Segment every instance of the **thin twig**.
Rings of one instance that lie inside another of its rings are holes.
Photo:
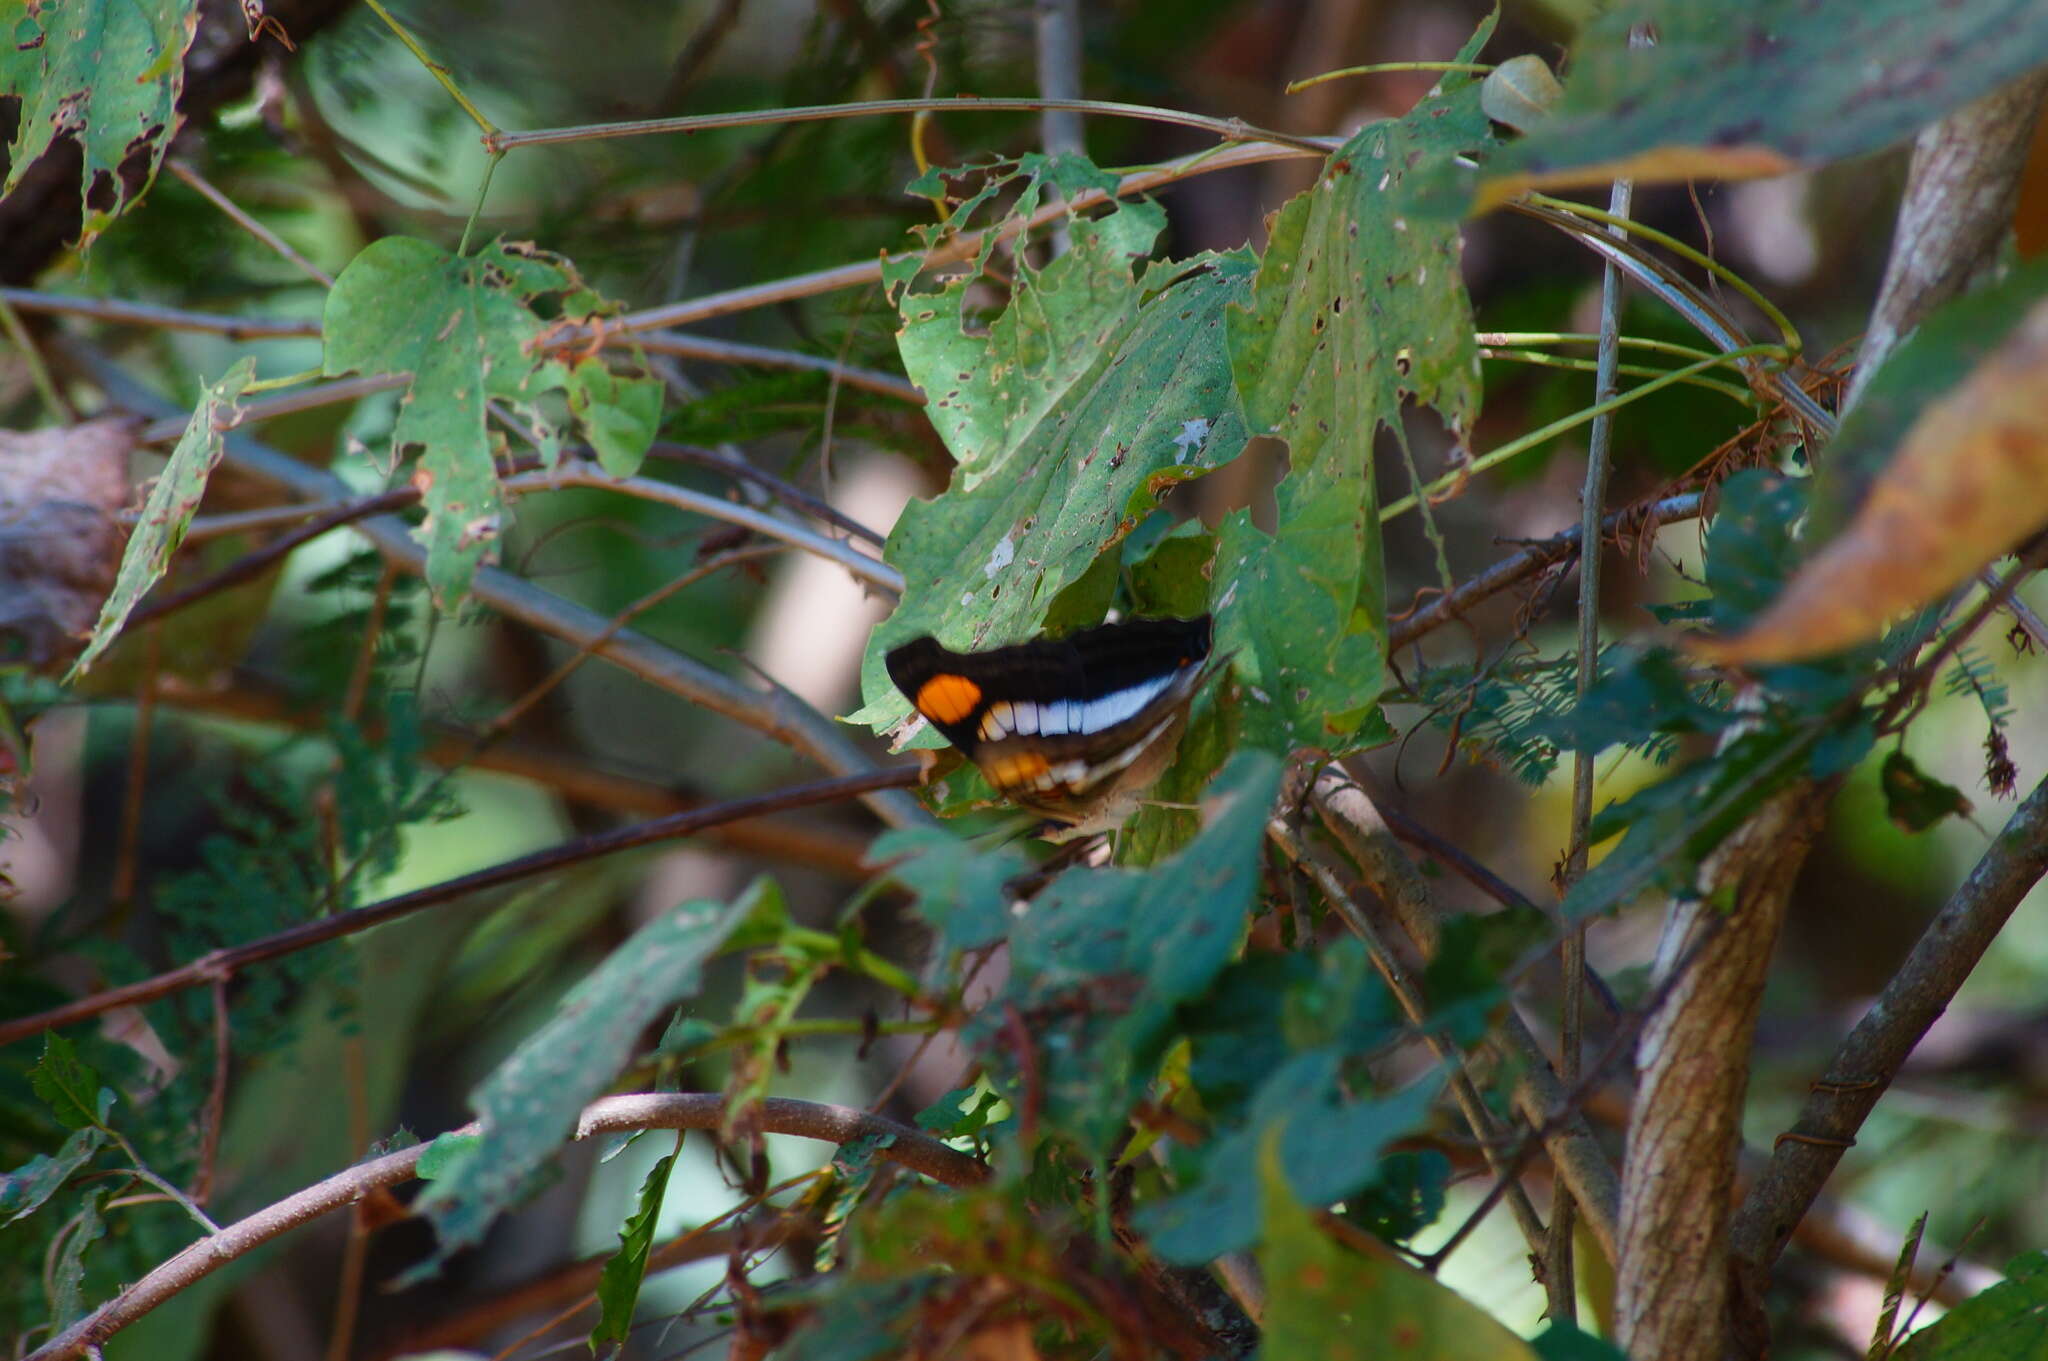
[[[1576,554],[1580,547],[1582,527],[1573,526],[1491,565],[1447,595],[1438,596],[1418,606],[1389,626],[1389,651],[1397,651],[1412,644],[1431,631],[1461,617],[1479,602],[1512,588]],[[1668,523],[1697,517],[1702,512],[1703,494],[1692,492],[1632,506],[1608,515],[1601,521],[1600,532],[1602,539],[1631,528],[1646,533]]]
[[[1610,410],[1597,417],[1589,427],[1587,463],[1581,498],[1580,543],[1590,546],[1578,556],[1579,588],[1575,697],[1582,705],[1597,680],[1599,660],[1601,573],[1600,531],[1610,473],[1614,415]],[[1561,942],[1562,998],[1559,1038],[1559,1079],[1569,1089],[1580,1079],[1586,963],[1586,923],[1582,920],[1570,923]],[[1577,1292],[1572,1240],[1574,1205],[1567,1189],[1555,1196],[1545,1280],[1549,1317],[1570,1320],[1577,1318]],[[1617,393],[1622,277],[1611,259],[1603,264],[1594,400],[1597,406]],[[1594,753],[1582,748],[1574,751],[1568,848],[1562,889],[1582,878],[1587,868],[1595,777]],[[1621,178],[1611,186],[1609,212],[1616,219],[1628,218],[1633,198],[1633,181]]]
[[[1780,1140],[1765,1171],[1755,1179],[1735,1218],[1730,1242],[1745,1271],[1763,1281],[1805,1212],[1908,1057],[1963,984],[2022,899],[2048,871],[2048,780],[2043,781],[2023,800],[1964,881],[1928,925],[1905,960],[1839,1047],[1810,1093],[1791,1132],[1801,1137]]]
[[[797,786],[688,811],[584,837],[353,910],[339,912],[236,946],[224,947],[176,969],[29,1016],[0,1022],[0,1047],[128,1005],[142,1005],[210,982],[216,977],[356,933],[419,910],[459,901],[471,894],[551,872],[603,856],[696,833],[727,822],[844,799],[875,790],[912,787],[921,779],[921,767],[913,765],[886,768]]]
[[[288,262],[325,287],[333,288],[335,278],[314,264],[268,227],[248,214],[180,157],[166,159],[165,168],[204,197],[245,231]]]
[[[649,135],[686,134],[746,127],[906,114],[961,112],[1038,112],[1058,110],[1170,124],[1209,132],[1228,143],[1264,142],[1318,155],[1328,151],[1328,139],[1310,139],[1258,128],[1237,119],[1223,119],[1172,109],[1111,101],[1052,99],[1033,97],[956,97],[871,100],[832,105],[802,106],[510,132],[486,133],[485,149],[493,153],[543,145],[557,145]]]
[[[411,1181],[429,1144],[419,1144],[351,1167],[198,1240],[32,1353],[26,1361],[55,1361],[87,1354],[111,1337],[222,1267],[300,1225],[357,1203],[374,1191]],[[750,1108],[762,1131],[836,1143],[874,1137],[876,1157],[954,1187],[978,1186],[988,1180],[988,1168],[920,1130],[850,1107],[771,1097]],[[573,1137],[578,1140],[640,1129],[716,1129],[726,1119],[725,1098],[719,1094],[616,1095],[599,1101],[584,1110]],[[457,1133],[474,1133],[478,1127],[471,1124]]]

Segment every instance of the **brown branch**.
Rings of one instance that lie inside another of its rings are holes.
[[[300,1225],[355,1204],[374,1191],[410,1181],[429,1144],[419,1144],[351,1167],[196,1241],[30,1355],[29,1361],[56,1361],[85,1354],[213,1272]],[[761,1130],[840,1144],[879,1135],[876,1157],[954,1187],[978,1186],[988,1179],[986,1166],[923,1132],[855,1108],[784,1098],[765,1098],[756,1109]],[[583,1112],[574,1139],[644,1129],[714,1129],[722,1125],[726,1103],[719,1093],[618,1095],[595,1102]]]
[[[1479,602],[1507,590],[1578,554],[1582,530],[1576,525],[1493,564],[1446,595],[1437,596],[1389,625],[1389,652],[1406,647],[1433,630],[1461,617]],[[1645,533],[1664,524],[1699,516],[1704,498],[1697,492],[1663,498],[1646,505],[1640,503],[1609,514],[1601,522],[1602,534],[1616,534],[1630,529]]]
[[[1729,1331],[1728,1227],[1750,1053],[1764,980],[1799,865],[1818,833],[1828,792],[1804,780],[1777,794],[1730,835],[1700,868],[1697,897],[1673,905],[1658,952],[1659,972],[1675,980],[1669,994],[1647,1019],[1637,1041],[1638,1089],[1631,1110],[1622,1188],[1615,1314],[1617,1337],[1633,1356],[1721,1358]]]
[[[736,820],[839,800],[885,788],[909,788],[921,779],[921,768],[912,764],[804,784],[591,835],[357,909],[338,912],[241,945],[225,947],[166,973],[89,996],[53,1009],[0,1024],[0,1048],[51,1029],[85,1020],[122,1006],[143,1005],[233,974],[242,968],[338,939],[422,909],[457,901],[470,894],[561,869],[601,856],[680,837]]]
[[[554,1269],[408,1333],[371,1353],[374,1361],[385,1361],[463,1347],[518,1319],[566,1307],[591,1296],[611,1253],[606,1252]],[[774,1247],[812,1230],[810,1222],[798,1214],[774,1215],[727,1229],[689,1230],[652,1248],[644,1272],[649,1275],[688,1263],[723,1258],[735,1251],[757,1251]]]
[[[1809,1096],[1791,1132],[1800,1138],[1781,1141],[1736,1214],[1731,1241],[1745,1275],[1759,1286],[1861,1126],[1913,1050],[1956,993],[2019,903],[2048,870],[2048,780],[2042,781],[2019,806],[1960,887],[1930,923],[1902,965],[1838,1049]]]
[[[1496,1044],[1516,1074],[1509,1095],[1513,1106],[1537,1135],[1583,1215],[1583,1221],[1611,1262],[1614,1258],[1619,1191],[1616,1173],[1567,1087],[1558,1079],[1540,1044],[1510,1008],[1496,1032]],[[1357,864],[1368,887],[1385,901],[1406,903],[1405,915],[1438,916],[1429,884],[1409,858],[1386,836],[1393,819],[1386,818],[1362,789],[1354,799],[1341,802],[1319,799],[1317,810],[1327,818],[1358,823],[1343,841],[1375,842],[1371,856]],[[1431,944],[1415,941],[1415,949],[1425,960],[1434,954],[1433,927]],[[1381,829],[1376,833],[1364,822],[1360,807],[1369,808]],[[1544,1245],[1536,1241],[1531,1249],[1540,1253]]]
[[[784,690],[761,691],[637,633],[624,630],[597,649],[599,655],[644,682],[742,724],[830,770],[847,774],[874,770],[866,750],[831,719]],[[501,615],[575,646],[583,645],[607,629],[606,618],[499,568],[481,567],[471,581],[470,596]],[[224,460],[245,474],[307,500],[346,500],[351,492],[337,477],[246,437],[229,436]],[[92,346],[66,336],[54,348],[105,390],[113,402],[152,416],[166,413],[169,406]],[[377,515],[354,526],[385,558],[423,575],[427,553],[402,519]],[[891,786],[877,786],[863,801],[892,826],[931,826],[931,816],[910,796]]]
[[[1854,402],[1896,342],[1936,307],[1962,293],[1995,264],[1999,247],[2011,225],[2020,179],[2048,83],[2048,69],[2017,80],[1925,129],[1917,139],[1879,298],[1870,318],[1844,407]]]

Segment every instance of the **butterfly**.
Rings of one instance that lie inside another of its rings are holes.
[[[1069,635],[970,653],[953,652],[928,636],[897,646],[885,656],[888,674],[917,711],[969,759],[1006,798],[1068,828],[1058,840],[1119,824],[1173,759],[1194,696],[1211,672],[1211,619],[1206,615],[1193,619],[1128,619]]]

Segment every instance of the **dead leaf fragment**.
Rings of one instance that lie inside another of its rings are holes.
[[[2048,302],[2037,304],[1966,381],[1923,410],[1847,528],[1800,569],[1776,601],[1744,633],[1730,638],[1693,640],[1688,649],[1698,658],[1722,665],[1785,662],[1815,657],[1875,638],[1899,615],[1935,600],[2048,522]]]
[[[125,536],[116,516],[129,496],[128,461],[137,427],[128,417],[105,417],[76,425],[20,433],[0,431],[0,660],[24,661],[38,670],[78,652],[115,577]]]

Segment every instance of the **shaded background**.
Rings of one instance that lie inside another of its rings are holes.
[[[276,927],[263,902],[219,902],[203,839],[319,812],[295,804],[333,765],[331,738],[292,730],[345,695],[379,572],[343,534],[297,552],[282,573],[166,625],[136,802],[137,688],[150,675],[132,638],[91,678],[96,701],[42,719],[32,805],[1,852],[19,889],[4,927],[9,953],[53,961],[41,981],[0,973],[5,1011],[27,1010],[50,982],[72,990]],[[650,915],[692,895],[727,896],[772,869],[805,919],[828,923],[854,885],[865,817],[852,807],[791,819],[786,837],[750,848],[718,843],[600,863],[527,890],[397,925],[242,984],[220,1205],[246,1209],[349,1161],[400,1126],[428,1135],[466,1119],[463,1095],[600,958]],[[412,3],[392,9],[505,128],[914,95],[1033,90],[1030,4],[749,0],[600,3]],[[875,256],[932,213],[901,187],[915,176],[907,119],[879,118],[521,150],[496,169],[483,227],[567,254],[605,294],[636,308]],[[345,6],[292,57],[267,57],[247,94],[180,138],[176,153],[330,272],[376,236],[404,232],[453,246],[484,170],[474,127],[371,12]],[[2048,1238],[2042,1131],[2048,1069],[2048,900],[2024,906],[1831,1183],[1881,1260],[1923,1208],[1933,1239],[1989,1263]],[[1750,1133],[1760,1148],[1788,1119],[1810,1076],[2002,819],[2007,805],[1984,790],[1983,708],[1967,694],[1937,697],[1908,743],[1916,760],[1978,801],[1976,817],[1911,837],[1886,822],[1872,764],[1852,778],[1801,878],[1760,1031]],[[522,718],[494,773],[465,770],[446,783],[460,814],[413,824],[367,901],[654,811],[661,792],[744,793],[805,774],[784,750],[595,664]],[[1198,0],[1085,6],[1081,87],[1087,96],[1188,109],[1299,133],[1338,133],[1410,106],[1434,77],[1392,72],[1281,94],[1287,80],[1357,63],[1449,57],[1486,9],[1438,0]],[[1635,216],[1711,250],[1784,307],[1817,357],[1853,340],[1877,286],[1904,157],[1890,154],[1768,182],[1639,192]],[[947,458],[915,407],[809,375],[665,359],[671,440],[739,449],[883,530],[906,499],[943,486]],[[784,556],[713,576],[636,619],[639,630],[739,677],[763,673],[829,713],[852,708],[860,647],[883,607],[817,561]],[[67,293],[272,317],[318,317],[322,291],[169,175],[83,259],[60,255],[13,280]],[[436,1284],[363,1296],[355,1355],[372,1355],[563,1260],[607,1248],[657,1147],[647,1139],[608,1163],[573,1148],[558,1181]],[[309,1358],[327,1355],[349,1229],[324,1223],[180,1300],[109,1348],[126,1356]],[[1393,800],[1536,896],[1565,850],[1566,782],[1533,786],[1451,741],[1420,709],[1395,709],[1405,741],[1364,763]],[[656,507],[572,490],[521,501],[503,561],[561,596],[613,613],[721,548],[719,534]],[[403,583],[388,604],[378,685],[417,693],[426,739],[457,745],[560,661],[560,646],[476,611],[439,622]],[[1583,250],[1536,224],[1493,217],[1468,226],[1465,265],[1484,330],[1592,330],[1599,273]],[[1569,435],[1481,479],[1436,511],[1458,576],[1576,520],[1583,446]],[[1617,425],[1615,504],[1647,494],[1712,451],[1746,419],[1725,396],[1683,387],[1629,407]],[[871,288],[740,313],[697,332],[894,370],[893,312]],[[179,403],[252,347],[267,378],[317,366],[319,345],[71,323]],[[1173,255],[1260,240],[1263,216],[1311,180],[1305,161],[1204,175],[1165,190]],[[1881,1286],[1833,1250],[1799,1256],[1777,1309],[1786,1356],[1860,1355]],[[266,440],[373,489],[396,404],[391,395],[266,425]],[[1591,376],[1491,362],[1476,451],[1585,405]],[[1683,594],[1698,565],[1698,527],[1686,524],[1609,568],[1609,636],[1651,627],[1641,603]],[[781,1091],[866,1104],[899,1074],[906,1047],[847,1042],[801,1049]],[[1573,593],[1567,581],[1523,621],[1508,598],[1399,663],[1462,661],[1525,625],[1534,656],[1568,647]],[[1506,1225],[1453,1256],[1446,1278],[1521,1326],[1542,1309]],[[2020,705],[2009,738],[2024,783],[2048,760],[2038,663],[1986,633],[1977,646]],[[925,146],[938,165],[1036,147],[1035,117],[987,114],[938,119]],[[1108,167],[1148,164],[1209,145],[1196,131],[1091,117],[1086,149]],[[1563,53],[1578,6],[1510,4],[1487,56]],[[732,1173],[690,1142],[664,1220],[698,1223],[735,1199]],[[1593,957],[1625,994],[1640,982],[1656,923],[1628,916],[1593,932]],[[1190,515],[1261,503],[1281,465],[1255,453],[1179,505]],[[1430,548],[1409,516],[1387,543],[1392,608],[1435,580]],[[723,1273],[718,1260],[650,1281],[644,1313],[683,1310]],[[890,1100],[906,1118],[952,1084],[959,1064],[927,1054]],[[405,1224],[375,1237],[363,1276],[387,1281],[424,1247],[424,1228]],[[12,355],[0,364],[0,409],[26,422],[35,398]],[[480,1318],[464,1340],[494,1352],[540,1320]],[[1677,320],[1637,298],[1624,329],[1689,342]],[[1411,434],[1426,477],[1453,454],[1427,418]],[[1654,777],[1646,762],[1603,764],[1603,800]],[[770,1139],[778,1175],[813,1165],[822,1146]],[[651,1330],[630,1355],[673,1356],[692,1334]],[[719,1015],[744,984],[735,971],[706,988],[705,1010]],[[726,484],[680,463],[649,471],[722,494]],[[156,1069],[165,1102],[193,1099],[171,1060]],[[205,509],[226,512],[251,493],[224,478]],[[1528,1001],[1532,1022],[1552,1013],[1539,978]],[[1389,457],[1383,495],[1409,489]],[[194,575],[234,548],[195,551]],[[849,1015],[872,998],[826,998]]]

